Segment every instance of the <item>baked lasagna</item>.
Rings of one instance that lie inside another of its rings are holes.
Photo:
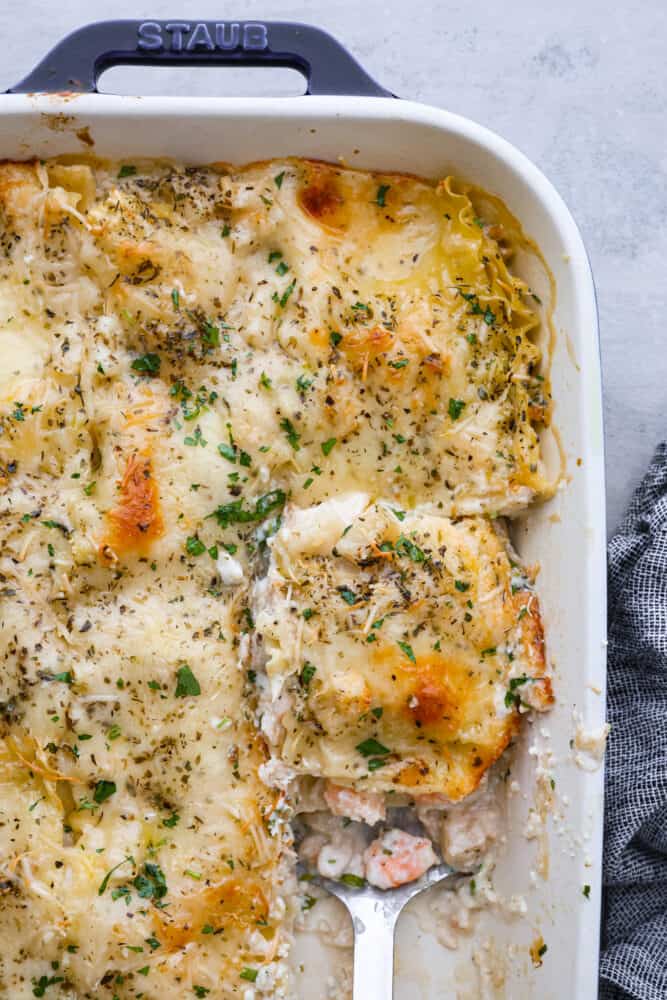
[[[328,874],[350,874],[386,887],[414,877],[441,856],[466,869],[493,836],[480,803],[525,711],[548,708],[552,699],[533,572],[519,565],[503,521],[551,493],[538,434],[549,419],[550,397],[538,336],[543,318],[539,296],[512,270],[513,254],[530,247],[518,224],[497,200],[452,177],[440,182],[294,159],[235,166],[188,167],[164,161],[114,163],[71,157],[0,165],[0,686],[0,994],[14,998],[277,998],[289,994],[288,954],[295,908],[295,823],[302,856]],[[420,831],[404,830],[392,810],[411,808]]]

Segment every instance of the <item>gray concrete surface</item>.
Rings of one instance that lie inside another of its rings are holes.
[[[548,0],[490,0],[477,4],[447,0],[317,0],[279,3],[274,0],[168,2],[145,0],[141,5],[124,0],[49,4],[26,0],[5,0],[0,6],[3,57],[0,67],[0,91],[19,80],[64,33],[89,20],[118,17],[245,18],[290,19],[314,22],[340,37],[377,79],[398,95],[444,107],[485,124],[515,143],[545,171],[566,199],[582,229],[591,258],[599,296],[605,399],[609,527],[613,529],[657,442],[664,437],[667,394],[667,64],[667,4],[662,0]],[[128,93],[299,93],[301,79],[288,71],[144,70],[121,68],[108,72],[101,88]]]

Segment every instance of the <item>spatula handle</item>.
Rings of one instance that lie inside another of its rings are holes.
[[[354,933],[354,973],[353,1000],[393,1000],[394,933],[397,916],[387,911],[380,903],[372,899],[356,898],[350,908],[352,914]]]

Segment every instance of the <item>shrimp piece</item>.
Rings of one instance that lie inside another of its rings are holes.
[[[389,889],[416,880],[434,865],[438,863],[438,859],[428,839],[414,836],[397,829],[388,831],[370,844],[363,855],[365,877],[369,883],[381,889]]]
[[[324,791],[324,798],[331,813],[336,816],[342,816],[355,821],[363,822],[371,826],[385,818],[384,796],[380,793],[374,792],[360,792],[343,786],[337,785],[329,781]]]

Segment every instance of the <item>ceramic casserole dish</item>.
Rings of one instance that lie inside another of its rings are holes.
[[[557,701],[553,711],[526,728],[513,772],[519,790],[509,798],[507,841],[494,876],[498,894],[519,901],[515,918],[490,908],[480,912],[455,951],[437,942],[436,915],[425,900],[407,911],[398,927],[396,954],[396,999],[432,1000],[481,996],[521,1000],[591,1000],[597,993],[603,805],[603,768],[584,751],[605,720],[605,516],[602,411],[596,303],[591,272],[581,236],[565,204],[538,168],[508,142],[473,122],[443,110],[396,98],[374,82],[335,40],[316,28],[289,23],[114,21],[86,26],[65,39],[28,77],[0,99],[0,158],[19,159],[90,152],[103,157],[170,157],[190,163],[221,161],[241,163],[288,155],[343,162],[366,169],[409,172],[433,178],[456,174],[500,197],[541,249],[557,284],[552,362],[554,417],[564,456],[564,484],[551,501],[534,507],[512,523],[512,538],[524,561],[540,564],[539,584]],[[148,98],[98,94],[97,76],[110,65],[129,64],[271,65],[296,67],[308,78],[308,94],[297,98]],[[295,949],[299,995],[310,1000],[327,997],[327,972],[338,959],[312,934],[301,934]],[[546,849],[529,831],[537,775],[546,758],[555,776],[555,803],[546,820]],[[547,849],[548,875],[536,874],[536,856]],[[536,963],[531,957],[531,945],[540,938],[547,947]],[[558,454],[553,441],[544,448]]]

